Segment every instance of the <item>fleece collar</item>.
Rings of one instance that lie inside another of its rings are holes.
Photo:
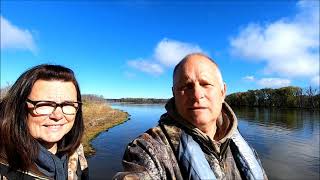
[[[232,136],[235,131],[236,131],[238,123],[237,119],[233,111],[229,105],[225,102],[222,105],[222,109],[220,117],[218,118],[216,122],[217,128],[216,133],[214,138],[217,142],[222,143],[223,143]],[[210,140],[212,141],[210,137],[204,133],[202,131],[186,120],[177,112],[175,105],[174,98],[172,98],[166,103],[165,107],[167,111],[167,114],[175,121],[191,133],[201,137],[205,139],[206,140]]]

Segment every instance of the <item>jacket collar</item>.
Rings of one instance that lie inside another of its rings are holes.
[[[222,105],[222,109],[220,117],[216,120],[217,130],[214,139],[219,142],[223,143],[232,136],[235,131],[236,131],[238,123],[237,119],[233,111],[229,105],[225,102]],[[166,103],[165,107],[167,111],[167,114],[177,123],[185,129],[191,133],[201,137],[208,141],[209,140],[211,140],[211,138],[196,127],[183,118],[177,111],[175,105],[174,98],[172,98]],[[161,118],[159,122],[163,121],[167,118]]]

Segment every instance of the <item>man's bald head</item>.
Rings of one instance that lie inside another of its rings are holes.
[[[206,55],[202,53],[193,53],[186,55],[175,67],[173,73],[173,87],[174,87],[176,83],[176,79],[177,75],[179,72],[182,66],[190,59],[197,56],[202,57],[203,57],[209,61],[211,63],[217,68],[217,75],[219,79],[220,84],[223,89],[224,85],[224,84],[221,73],[217,64],[215,61]]]

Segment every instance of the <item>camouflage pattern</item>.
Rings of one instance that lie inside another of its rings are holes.
[[[38,170],[37,170],[36,166],[30,167],[30,170],[26,172],[16,171],[12,171],[8,172],[9,165],[8,165],[4,159],[0,159],[0,180],[13,179],[47,179],[45,180],[52,179],[47,177]],[[69,157],[68,164],[68,180],[74,180],[81,179],[77,174],[77,169],[79,172],[79,168],[78,166],[80,163],[80,167],[81,171],[87,170],[88,166],[86,159],[84,155],[83,147],[81,144],[76,151]]]
[[[77,172],[78,166],[80,163],[80,167],[81,171],[83,171],[88,168],[88,165],[86,159],[84,155],[84,152],[82,144],[80,144],[80,145],[76,151],[76,152],[72,154],[69,158],[68,165],[68,180],[77,180],[78,178]]]
[[[237,119],[231,108],[225,103],[223,105],[221,116],[217,121],[217,131],[213,140],[193,125],[182,119],[175,109],[173,98],[166,105],[167,112],[161,116],[158,126],[150,129],[130,143],[128,145],[125,152],[122,163],[123,163],[124,172],[120,172],[115,175],[113,179],[178,179],[176,180],[189,179],[185,177],[187,173],[180,167],[176,157],[179,150],[179,144],[181,135],[183,131],[192,136],[192,137],[200,146],[213,172],[217,179],[229,180],[234,179],[246,179],[238,169],[237,165],[233,157],[233,153],[230,148],[230,138],[237,129]]]

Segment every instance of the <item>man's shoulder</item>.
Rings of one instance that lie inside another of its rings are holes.
[[[178,141],[181,135],[181,128],[180,128],[167,117],[164,119],[163,117],[167,114],[163,114],[157,125],[149,129],[134,139],[129,144],[129,146],[134,146],[138,144],[144,146],[148,146],[148,144],[154,146],[170,145],[171,142],[174,142],[175,145],[177,140]]]
[[[148,140],[154,139],[159,140],[170,139],[180,134],[181,129],[177,126],[175,124],[169,123],[159,122],[159,124],[149,129],[143,133],[141,134],[136,138],[134,139],[141,139]]]
[[[123,157],[123,163],[125,172],[119,173],[117,174],[115,179],[122,178],[127,175],[130,175],[130,177],[137,177],[140,179],[165,179],[169,172],[166,170],[174,171],[174,169],[178,169],[178,164],[175,155],[176,149],[172,147],[173,132],[179,129],[173,125],[164,124],[159,122],[157,126],[151,128],[133,140],[127,147]],[[170,172],[173,178],[178,172]]]

